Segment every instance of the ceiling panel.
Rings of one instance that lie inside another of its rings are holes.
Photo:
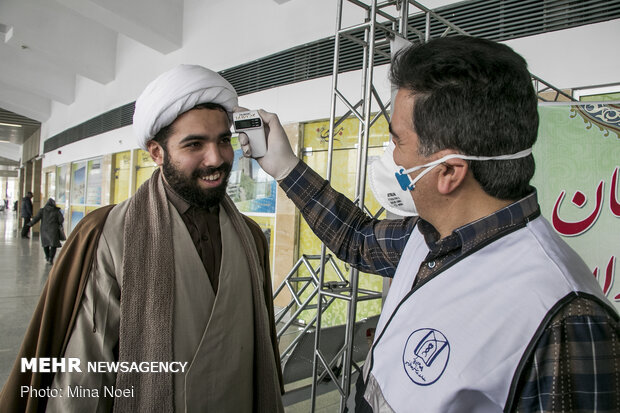
[[[21,145],[38,129],[40,128],[40,122],[0,108],[0,142],[8,142]]]

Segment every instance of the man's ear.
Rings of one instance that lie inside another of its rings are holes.
[[[469,165],[467,161],[459,158],[453,158],[444,162],[437,167],[439,169],[438,186],[438,192],[444,195],[448,195],[458,188],[462,186],[468,174],[469,169]]]
[[[163,165],[164,155],[164,150],[162,146],[157,142],[153,140],[151,140],[147,142],[147,148],[150,155],[153,161],[159,166]]]

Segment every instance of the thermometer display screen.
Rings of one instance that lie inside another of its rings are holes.
[[[252,118],[254,119],[237,120],[234,122],[235,126],[235,129],[243,129],[254,128],[262,126],[262,123],[260,118]]]

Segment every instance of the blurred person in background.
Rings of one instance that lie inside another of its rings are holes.
[[[33,194],[30,190],[22,200],[21,211],[21,216],[23,220],[23,225],[21,233],[21,238],[29,238],[30,225],[29,227],[28,224],[31,220],[33,213],[33,206],[32,202]]]
[[[62,246],[61,245],[60,241],[65,239],[64,232],[62,226],[64,219],[59,207],[57,207],[53,198],[49,198],[45,206],[39,210],[37,214],[27,225],[30,227],[34,226],[37,222],[41,221],[40,234],[41,243],[45,253],[46,261],[50,264],[52,264],[56,253],[56,249]]]

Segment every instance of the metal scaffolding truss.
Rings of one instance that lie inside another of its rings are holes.
[[[379,2],[375,0],[368,1],[354,0],[347,0],[347,13],[362,16],[359,23],[343,27],[344,0],[338,1],[332,84],[329,138],[326,180],[331,181],[334,130],[347,118],[354,117],[359,120],[355,192],[355,203],[365,211],[365,198],[366,176],[370,130],[377,120],[383,115],[389,123],[391,102],[382,100],[373,82],[373,74],[376,56],[390,57],[390,42],[397,36],[407,39],[411,36],[425,42],[430,39],[430,20],[435,20],[446,27],[442,37],[451,32],[468,34],[417,2],[396,0]],[[347,304],[347,313],[344,346],[334,359],[328,360],[324,357],[321,347],[321,311],[317,312],[311,400],[311,411],[315,411],[317,387],[324,375],[328,374],[340,393],[340,412],[344,411],[351,387],[351,378],[354,371],[360,372],[360,368],[352,361],[353,347],[353,334],[357,310],[357,303],[362,299],[368,299],[368,295],[359,290],[359,272],[353,268],[349,272],[349,284],[346,294],[333,294],[324,288],[324,272],[320,270],[317,297],[320,302],[325,296],[345,300]],[[361,98],[347,96],[339,87],[339,60],[341,44],[345,41],[352,41],[363,50],[363,63],[360,75]],[[410,28],[407,23],[411,5],[426,14],[426,31],[422,32]],[[339,379],[333,373],[336,363],[342,366],[342,375]],[[346,112],[340,118],[336,117],[340,105],[344,105]],[[326,246],[322,245],[321,256],[326,256]],[[363,36],[356,35],[363,28]],[[380,294],[376,293],[373,298],[380,298]],[[379,212],[370,215],[379,216]]]
[[[376,57],[390,58],[390,42],[398,36],[411,42],[428,42],[431,38],[431,23],[435,28],[439,24],[445,27],[440,37],[455,33],[469,35],[464,31],[416,1],[394,0],[383,1],[371,0],[338,0],[332,82],[330,121],[326,180],[331,181],[335,131],[344,120],[353,117],[359,120],[355,190],[355,203],[370,216],[378,217],[383,210],[372,213],[364,205],[370,129],[382,115],[389,123],[391,100],[382,101],[373,83],[373,73]],[[302,311],[316,309],[316,315],[283,352],[282,356],[284,364],[290,352],[306,332],[314,326],[315,336],[312,373],[311,412],[315,411],[318,384],[328,375],[340,394],[340,413],[345,410],[351,387],[351,378],[355,371],[359,372],[360,368],[352,361],[353,339],[358,301],[382,299],[382,292],[359,289],[359,272],[352,268],[348,271],[348,280],[322,244],[320,255],[302,255],[281,285],[275,291],[275,297],[287,287],[292,296],[291,302],[276,315],[276,321],[280,323],[288,312],[295,311],[278,333],[279,338],[290,327]],[[326,309],[337,300],[345,300],[347,307],[344,346],[329,360],[321,350],[321,318]],[[339,88],[339,59],[343,42],[352,42],[363,50],[363,65],[361,70],[355,73],[360,79],[360,96],[349,96]],[[573,100],[571,96],[532,74],[532,82],[541,100]],[[409,16],[424,14],[426,27],[423,32],[408,25]],[[329,263],[337,275],[338,281],[325,282],[325,269]],[[359,22],[343,27],[343,15],[346,11],[348,17],[360,18]],[[297,273],[303,264],[310,273],[310,277],[299,277]],[[339,371],[342,366],[342,374],[339,378],[334,371]],[[336,113],[344,110],[345,114],[337,118]],[[315,268],[310,261],[319,261]],[[545,92],[544,98],[539,94]]]
[[[323,287],[335,293],[346,289],[349,283],[331,255],[327,254],[315,269],[311,262],[322,259],[320,255],[309,255],[303,254],[280,285],[274,292],[274,299],[287,288],[292,298],[288,305],[277,312],[275,318],[276,325],[282,322],[288,314],[288,319],[278,331],[277,336],[279,340],[297,319],[302,312],[308,310],[318,309],[321,302],[320,309],[291,343],[281,353],[282,363],[286,362],[291,351],[314,324],[318,314],[325,311],[335,299],[323,297],[314,304],[312,304],[319,291],[320,280],[317,275],[321,272],[322,268],[321,262],[331,265],[337,275],[338,281],[323,282]],[[310,275],[306,277],[297,275],[302,265],[307,269]],[[307,290],[307,297],[302,297]]]
[[[565,92],[557,88],[540,78],[530,73],[534,87],[536,91],[539,100],[544,102],[571,101],[575,101],[572,95]]]

